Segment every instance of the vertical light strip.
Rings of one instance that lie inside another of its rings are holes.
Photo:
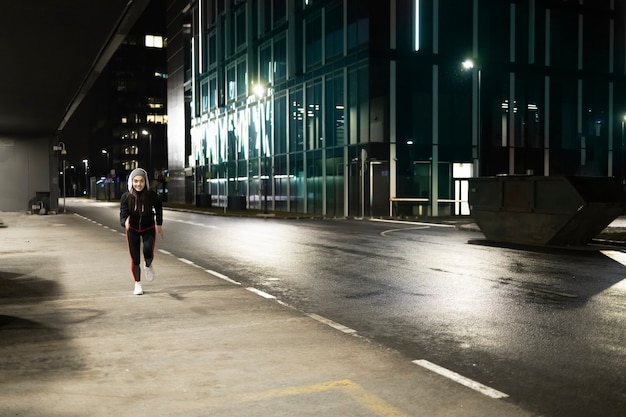
[[[508,116],[508,139],[509,161],[509,174],[511,175],[515,174],[515,109],[517,104],[515,98],[515,72],[511,71],[509,75],[509,93]],[[509,42],[510,48],[510,62],[515,62],[515,30],[516,8],[515,4],[511,4],[509,21],[510,19],[510,30],[509,34],[510,38]]]
[[[395,50],[397,46],[396,23],[396,12],[397,14],[396,5],[396,0],[390,0],[390,49]]]
[[[549,111],[550,107],[550,76],[546,75],[544,78],[544,107],[543,111],[544,119],[544,176],[550,176],[550,115]],[[545,18],[545,54],[544,58],[546,67],[550,68],[551,38],[550,33],[551,29],[550,20],[551,16],[549,8],[548,10],[547,8]]]
[[[509,58],[511,63],[515,62],[516,50],[515,34],[516,32],[516,5],[511,3],[510,16],[510,28],[509,32],[510,40],[510,56]]]
[[[396,148],[397,144],[397,123],[396,116],[397,112],[396,71],[396,61],[392,60],[390,62],[389,98],[390,114],[389,126],[390,134],[390,174],[390,194],[389,215],[393,217],[393,201],[390,199],[396,197],[397,177],[397,152]]]
[[[438,147],[438,137],[439,131],[438,127],[439,119],[439,110],[438,106],[439,100],[439,88],[438,65],[434,64],[432,67],[432,88],[431,92],[432,96],[432,146],[431,181],[431,216],[438,216],[438,201],[439,197],[438,190],[439,186],[438,165],[439,160]],[[439,36],[439,0],[433,0],[433,54],[438,54]]]
[[[198,71],[200,75],[204,72],[203,67],[203,58],[202,60],[203,54],[203,21],[202,17],[203,13],[202,5],[204,0],[200,0],[198,3],[198,44],[199,42],[198,49]]]
[[[479,176],[480,170],[480,144],[481,130],[480,126],[481,122],[481,96],[482,61],[480,58],[478,48],[479,24],[479,0],[474,0],[472,14],[472,56],[474,60],[474,67],[472,70],[472,147],[473,169],[477,176]]]
[[[419,51],[420,47],[420,0],[414,0],[414,29],[415,27],[414,40],[415,44],[414,45],[414,49],[415,51]],[[395,15],[394,18],[395,20]]]
[[[615,23],[613,18],[611,18],[609,24],[609,44],[608,48],[609,58],[609,73],[612,75],[615,69],[614,66],[615,58],[614,54],[615,42]]]
[[[432,153],[431,176],[432,185],[431,186],[431,216],[438,216],[438,207],[439,193],[438,195],[439,183],[438,166],[439,162],[438,145],[438,137],[439,131],[438,127],[439,123],[439,110],[438,106],[439,88],[438,65],[433,65],[432,74],[433,79],[432,86]]]
[[[343,94],[344,116],[346,111],[345,109],[349,109],[348,90],[348,79],[349,71],[346,65],[343,70]],[[343,157],[344,155],[344,178],[349,178],[350,167],[350,163],[348,148],[350,139],[348,138],[344,142]],[[349,217],[349,202],[350,196],[349,181],[344,181],[344,216]],[[344,29],[346,26],[345,20],[346,18],[346,13],[344,13]],[[344,7],[346,7],[347,1],[344,1]],[[288,162],[292,158],[287,158]],[[347,32],[345,29],[343,33]],[[346,48],[345,44],[344,42],[344,48]]]
[[[529,54],[528,60],[529,64],[535,64],[535,35],[536,27],[535,12],[536,14],[535,0],[530,0],[529,5],[529,39],[528,43],[529,45],[528,56]]]
[[[192,61],[191,66],[191,99],[191,116],[193,119],[196,115],[195,102],[197,100],[196,81],[197,74],[196,65],[196,55],[195,51],[196,47],[195,39],[193,36],[191,39],[191,57]]]
[[[624,48],[623,53],[624,51],[624,55],[626,55],[626,31],[625,31],[623,36],[624,36],[623,40],[625,45]],[[622,12],[622,14],[620,17],[620,19],[626,19],[626,13]],[[626,65],[624,65],[624,74],[626,74]],[[624,150],[622,148],[622,157],[623,155]]]
[[[389,109],[390,113],[389,128],[390,141],[389,148],[390,155],[389,160],[389,189],[390,193],[389,206],[389,216],[393,216],[393,203],[392,198],[396,197],[396,193],[397,181],[396,177],[397,173],[397,165],[396,156],[397,152],[396,147],[397,140],[396,135],[396,127],[397,123],[396,116],[397,107],[396,78],[396,61],[392,59],[389,63]],[[390,0],[390,49],[395,50],[397,47],[396,30],[397,10],[396,0]],[[417,4],[420,0],[415,0]]]
[[[608,123],[608,163],[607,176],[612,177],[614,168],[614,128],[614,83],[609,81],[609,100]],[[609,74],[613,75],[614,71],[614,57],[615,35],[615,29],[614,20],[611,16],[609,23],[609,47],[608,51],[609,55],[609,64],[608,66]],[[614,10],[614,3],[612,0],[610,3],[611,10]]]
[[[545,34],[545,45],[546,45],[544,58],[545,62],[545,66],[548,67],[551,65],[551,44],[550,46],[551,38],[551,12],[548,8],[546,11]]]
[[[577,132],[580,137],[581,155],[581,165],[585,166],[586,160],[586,145],[585,138],[582,125],[583,111],[583,83],[581,78],[577,82]]]
[[[548,109],[550,108],[550,77],[546,75],[544,78],[544,110],[543,112],[545,120],[544,123],[544,176],[550,176],[550,120],[549,113]]]
[[[614,104],[614,86],[612,82],[610,82],[608,88],[609,97],[608,126],[608,159],[607,176],[612,178],[613,174],[613,157],[614,153],[613,148],[614,144],[613,135],[613,126]]]
[[[581,153],[580,157],[581,165],[585,166],[586,160],[586,143],[583,128],[583,82],[580,77],[577,81],[577,132],[580,138]],[[577,47],[578,55],[578,69],[580,72],[583,68],[583,28],[584,22],[583,15],[579,13],[578,24],[578,43]]]
[[[439,52],[438,48],[439,42],[439,20],[438,22],[439,14],[439,0],[433,0],[433,31],[432,35],[433,39],[433,54],[438,54]]]
[[[508,131],[509,137],[509,174],[514,176],[515,172],[515,110],[517,105],[515,97],[515,86],[516,82],[515,73],[511,72],[509,76],[509,121]]]
[[[583,68],[583,30],[584,22],[583,15],[579,13],[578,26],[578,70],[582,70]]]
[[[472,22],[473,30],[472,28],[473,34],[473,52],[474,64],[481,68],[482,68],[482,61],[478,54],[478,44],[479,22],[478,18],[479,12],[479,0],[474,0],[473,9],[473,18]]]

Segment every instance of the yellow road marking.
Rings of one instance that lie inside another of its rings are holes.
[[[276,398],[317,393],[334,390],[339,390],[349,395],[360,404],[377,415],[383,417],[409,417],[409,415],[394,407],[376,395],[372,394],[356,383],[350,380],[347,379],[343,380],[333,381],[315,385],[301,386],[291,387],[244,395],[239,399],[243,402],[270,400]]]

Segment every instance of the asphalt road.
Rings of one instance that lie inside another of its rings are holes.
[[[165,238],[158,241],[158,248],[237,281],[259,288],[297,309],[322,316],[356,331],[362,336],[400,352],[412,360],[427,360],[509,395],[508,400],[540,416],[626,416],[626,269],[622,264],[626,258],[622,250],[578,249],[538,249],[490,245],[480,233],[440,225],[359,220],[290,220],[223,217],[166,210],[164,228]],[[68,209],[109,227],[119,228],[117,204],[68,200]]]

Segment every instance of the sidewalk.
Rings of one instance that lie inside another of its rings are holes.
[[[121,230],[109,230],[71,213],[49,216],[0,213],[6,228],[0,229],[0,416],[57,417],[112,416],[116,417],[169,416],[346,416],[513,417],[530,415],[513,406],[510,399],[493,399],[412,363],[410,359],[359,337],[339,331],[303,313],[160,252],[155,260],[156,280],[144,285],[145,295],[133,297],[128,256]]]

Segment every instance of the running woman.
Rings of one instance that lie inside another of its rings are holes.
[[[135,283],[134,294],[139,295],[143,294],[141,282],[141,245],[143,241],[143,255],[145,263],[144,271],[146,280],[151,282],[154,278],[153,262],[156,236],[157,232],[163,238],[162,224],[163,220],[163,212],[162,203],[157,193],[148,187],[148,175],[144,169],[136,168],[130,174],[128,178],[128,191],[121,196],[120,203],[120,224],[125,227],[128,247],[131,258],[131,269]]]

